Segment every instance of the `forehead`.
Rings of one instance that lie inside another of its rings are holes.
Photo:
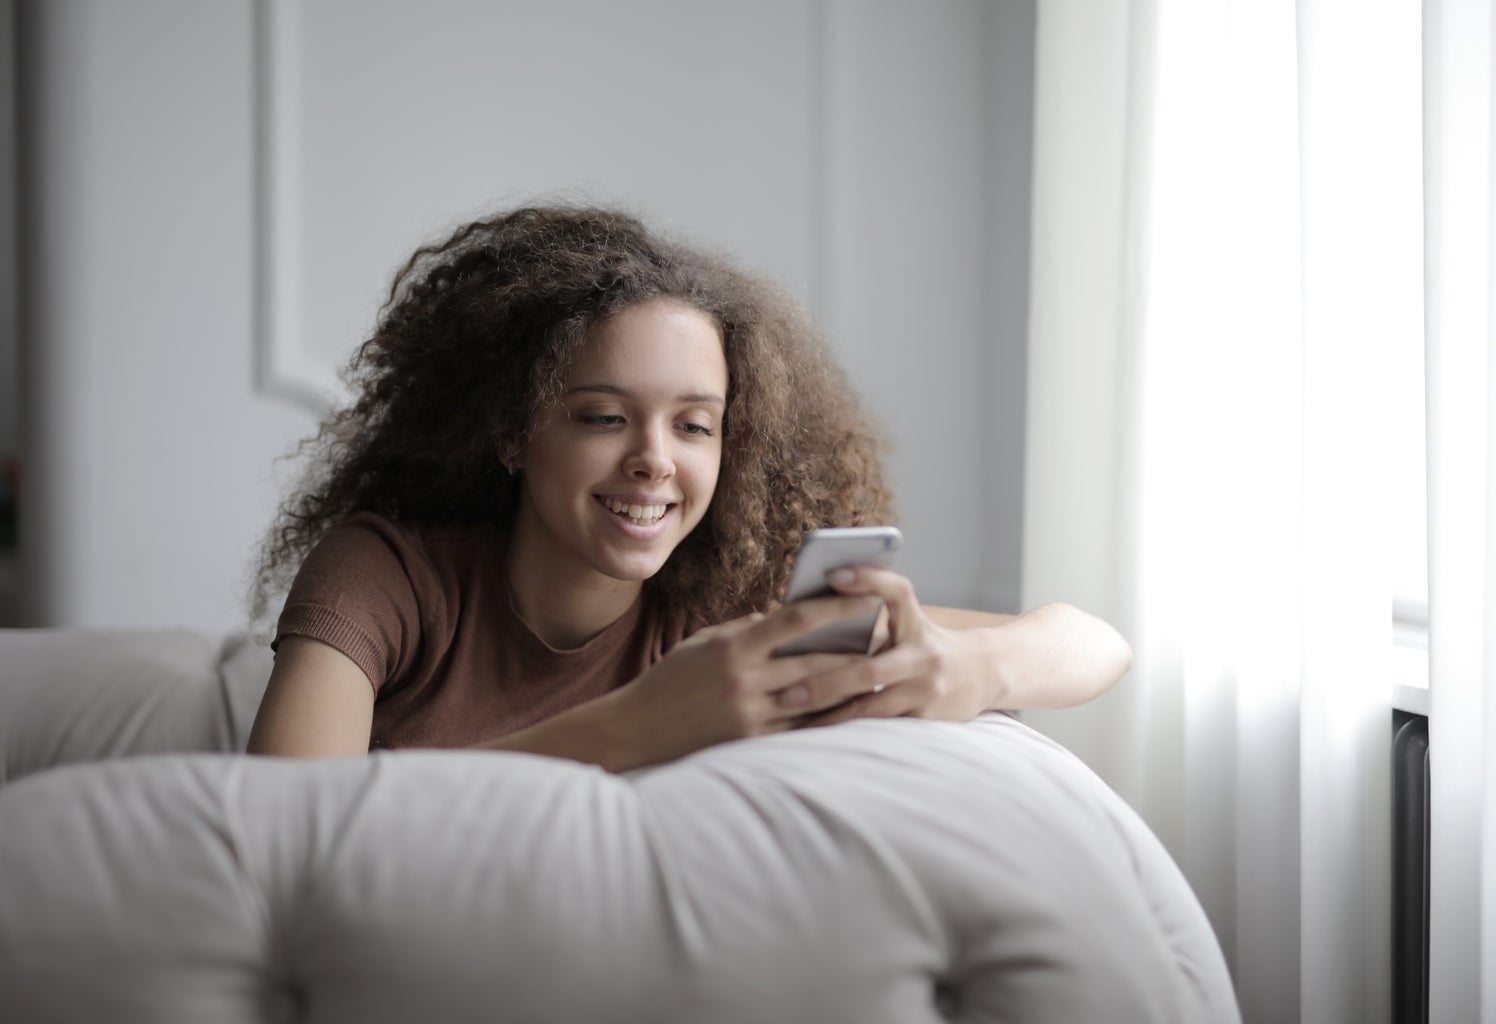
[[[567,385],[574,387],[597,383],[646,385],[652,383],[674,386],[674,382],[688,382],[699,388],[710,386],[720,393],[726,389],[727,369],[720,331],[712,319],[689,305],[670,299],[656,299],[627,307],[592,329],[586,344],[571,365]]]

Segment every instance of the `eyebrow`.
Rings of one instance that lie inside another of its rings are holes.
[[[579,392],[600,393],[629,398],[637,398],[633,391],[616,385],[606,384],[589,384],[572,387],[565,393],[568,397]],[[725,399],[720,395],[710,392],[694,392],[677,395],[675,400],[680,403],[725,405]]]

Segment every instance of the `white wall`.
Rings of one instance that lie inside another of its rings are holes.
[[[33,625],[236,625],[249,556],[278,499],[272,460],[316,424],[316,402],[369,324],[391,273],[416,243],[492,205],[559,190],[632,205],[657,222],[735,254],[794,287],[821,318],[896,449],[892,467],[909,545],[906,565],[927,602],[1012,607],[1018,595],[1033,3],[789,0],[749,5],[579,0],[541,4],[327,0],[199,4],[193,0],[19,0],[23,495],[22,614]]]
[[[250,5],[157,1],[43,2],[19,4],[18,33],[22,81],[21,142],[23,353],[22,613],[30,623],[97,625],[185,624],[210,626],[236,622],[250,547],[274,507],[271,460],[314,423],[310,415],[253,388],[253,109]]]

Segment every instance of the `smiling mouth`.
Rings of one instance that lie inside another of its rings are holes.
[[[595,496],[597,501],[611,513],[637,526],[652,526],[658,523],[668,512],[672,505],[668,504],[632,504],[601,496]]]

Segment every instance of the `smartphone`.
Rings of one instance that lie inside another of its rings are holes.
[[[817,529],[806,534],[797,551],[785,597],[785,603],[835,593],[825,577],[834,569],[869,566],[888,569],[894,568],[903,540],[900,530],[891,526]],[[861,616],[836,622],[798,637],[775,650],[776,657],[816,652],[869,654],[879,612],[875,610]]]

